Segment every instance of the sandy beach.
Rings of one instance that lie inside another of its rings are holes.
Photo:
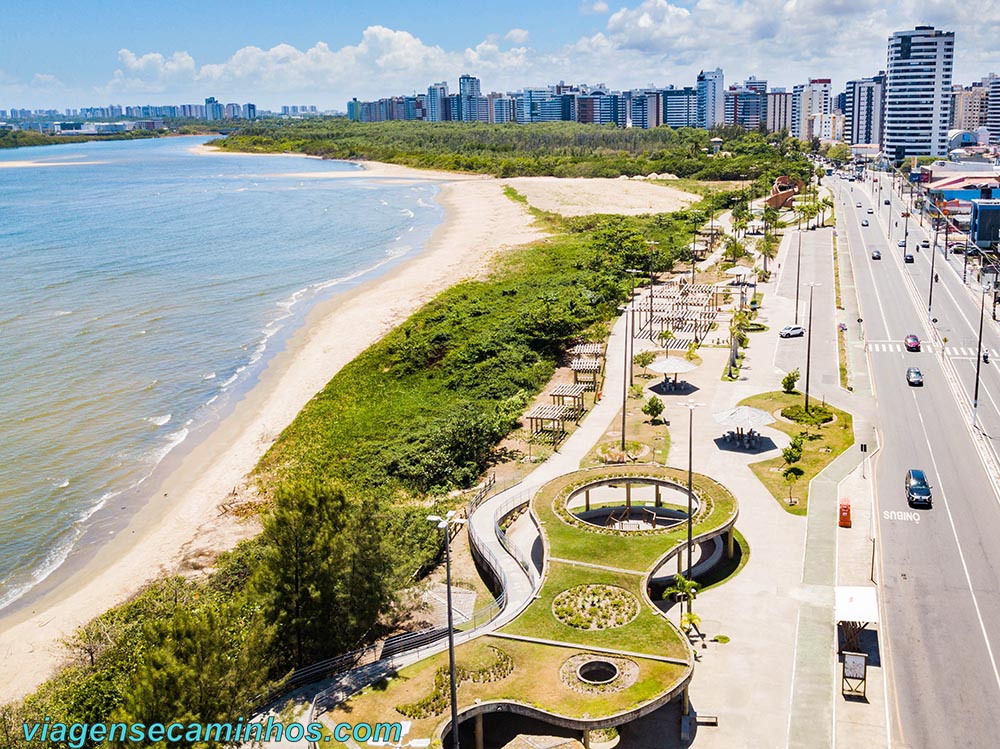
[[[441,290],[459,280],[482,272],[494,252],[541,238],[525,207],[502,196],[502,183],[491,178],[419,171],[391,165],[367,164],[363,170],[337,173],[339,178],[434,181],[440,188],[437,200],[445,207],[445,219],[420,254],[383,276],[317,306],[285,349],[270,360],[258,383],[200,444],[196,445],[156,488],[155,498],[139,511],[126,528],[101,547],[94,557],[59,586],[23,610],[0,619],[0,704],[28,694],[67,659],[61,643],[75,628],[127,598],[161,573],[195,567],[258,529],[220,513],[219,507],[254,467],[261,455],[308,401],[344,365]]]
[[[414,181],[434,182],[446,216],[421,253],[381,277],[317,305],[283,351],[270,360],[259,381],[211,433],[189,451],[155,487],[154,496],[127,525],[58,586],[18,612],[0,618],[0,704],[24,696],[52,674],[68,655],[60,642],[81,625],[137,592],[142,586],[163,573],[192,571],[210,564],[217,554],[258,531],[257,524],[242,522],[220,511],[220,505],[243,495],[244,480],[273,441],[339,369],[444,288],[482,272],[495,252],[542,238],[526,208],[502,195],[506,184],[525,194],[532,205],[565,215],[604,213],[639,214],[678,210],[698,198],[667,186],[608,179],[562,179],[543,177],[505,179],[422,170],[364,161],[359,169],[316,173],[291,171],[283,175],[311,179],[366,179],[391,184]],[[197,145],[192,153],[230,154]],[[267,154],[260,157],[305,158],[294,154]]]

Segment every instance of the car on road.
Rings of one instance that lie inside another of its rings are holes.
[[[867,227],[869,226],[869,222],[867,219],[863,219],[865,220],[862,220],[861,225],[863,227]]]
[[[862,206],[861,202],[857,202],[856,204],[856,208],[861,208]]]
[[[880,250],[873,250],[871,254],[871,259],[874,260],[881,260],[881,254]]]
[[[920,504],[925,504],[930,508],[932,505],[932,498],[931,489],[924,471],[920,469],[911,468],[907,471],[904,483],[906,496],[909,505]]]
[[[886,205],[891,205],[891,203],[890,199],[886,198],[888,199],[884,199],[883,204]]]
[[[921,240],[920,245],[923,248],[929,248],[930,244],[929,239],[925,239]]]
[[[922,373],[918,367],[911,367],[906,370],[906,381],[911,386],[923,386],[923,378]]]
[[[906,241],[907,240],[903,239],[897,242],[897,246],[901,248],[905,248],[906,246]]]
[[[905,253],[907,254],[904,254],[904,263],[913,263],[915,262],[914,257],[914,255],[909,253]]]
[[[904,340],[904,345],[907,351],[918,352],[921,350],[921,343],[918,337],[914,334],[908,334]]]
[[[872,208],[868,208],[866,212],[868,214],[873,214],[874,212]]]
[[[779,337],[783,338],[796,337],[800,337],[805,335],[806,331],[804,327],[797,325],[792,325],[790,326],[786,326],[779,331]]]

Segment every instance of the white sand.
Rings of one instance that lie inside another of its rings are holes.
[[[425,173],[388,165],[370,165],[354,175],[365,179],[374,176],[441,181],[438,199],[446,209],[445,222],[436,230],[424,251],[386,276],[319,306],[285,351],[272,358],[256,387],[214,431],[188,455],[158,489],[156,500],[140,511],[126,529],[106,544],[84,568],[31,608],[0,620],[0,704],[24,695],[46,679],[67,656],[59,642],[81,624],[127,598],[160,573],[177,569],[182,559],[196,559],[226,548],[255,531],[219,514],[218,506],[254,467],[261,455],[308,401],[344,365],[441,290],[463,278],[480,273],[495,250],[534,241],[542,236],[524,207],[504,197],[498,180]]]
[[[57,167],[104,164],[109,162],[93,160],[77,161],[51,161],[25,160],[23,161],[4,161],[0,162],[0,169],[34,168],[47,167]]]
[[[520,177],[502,180],[504,184],[510,186],[527,197],[529,203],[537,208],[567,216],[591,215],[596,213],[637,215],[676,211],[698,201],[701,197],[671,187],[639,181],[611,179],[563,179],[552,177]]]

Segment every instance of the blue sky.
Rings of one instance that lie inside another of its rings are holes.
[[[350,97],[369,98],[423,90],[433,81],[446,80],[454,87],[461,72],[480,76],[484,90],[507,90],[565,80],[625,88],[649,85],[691,85],[699,69],[723,67],[728,85],[754,74],[775,86],[791,86],[810,77],[832,77],[836,91],[850,78],[873,74],[885,66],[885,39],[894,31],[925,23],[956,32],[955,82],[968,83],[1000,68],[1000,1],[961,6],[950,0],[634,0],[625,3],[600,0],[508,0],[502,2],[367,0],[355,2],[304,0],[222,2],[181,0],[160,3],[50,0],[7,4],[0,33],[0,108],[76,107],[101,104],[194,103],[213,95],[225,102],[253,101],[264,108],[297,103],[342,110]]]

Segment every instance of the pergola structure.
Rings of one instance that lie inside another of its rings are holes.
[[[668,329],[674,332],[676,340],[671,346],[685,348],[693,342],[700,343],[711,328],[717,313],[717,288],[711,284],[691,284],[682,279],[675,279],[653,287],[652,294],[647,290],[644,299],[636,302],[633,308],[633,324],[639,335],[655,341],[661,331]]]
[[[603,356],[603,345],[599,343],[585,343],[576,345],[569,349],[568,353],[575,358],[599,358]]]
[[[538,405],[531,409],[526,416],[529,423],[529,430],[532,435],[547,433],[552,435],[553,443],[566,433],[565,424],[566,419],[572,414],[568,407],[561,405]]]
[[[570,367],[574,374],[574,384],[580,384],[584,385],[589,389],[596,389],[597,375],[602,370],[602,365],[600,361],[596,359],[585,359],[580,358],[571,360]]]
[[[553,404],[565,407],[576,417],[582,415],[585,409],[583,393],[588,389],[586,385],[582,384],[562,384],[554,388],[549,394],[553,400]]]

